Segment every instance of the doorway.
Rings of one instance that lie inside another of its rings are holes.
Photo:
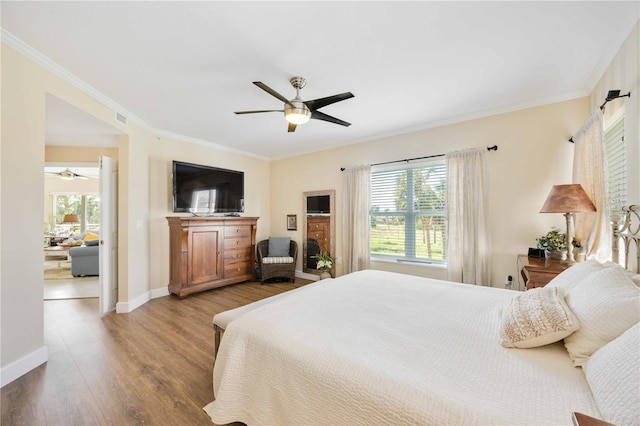
[[[101,277],[97,266],[103,257],[99,246],[102,241],[98,238],[94,246],[84,241],[87,232],[95,231],[99,238],[102,218],[95,223],[96,212],[90,210],[104,204],[99,195],[101,191],[100,162],[101,157],[118,158],[119,136],[124,133],[51,94],[46,95],[45,145],[45,170],[53,173],[53,180],[60,187],[63,181],[68,187],[54,192],[61,194],[80,194],[80,207],[76,205],[68,211],[55,211],[51,200],[45,199],[45,224],[45,233],[48,226],[53,233],[80,240],[80,244],[87,253],[94,251],[93,258],[86,258],[81,266],[89,268],[71,272],[74,254],[78,247],[70,247],[59,249],[58,258],[45,257],[46,261],[53,260],[45,266],[57,268],[51,274],[64,276],[53,286],[46,286],[49,280],[45,280],[44,299],[49,300],[65,297],[101,297]],[[68,213],[76,216],[75,223],[65,224],[64,217]],[[69,171],[82,177],[69,179]],[[116,270],[114,265],[102,265],[111,271]],[[45,176],[45,188],[51,179]],[[46,191],[48,198],[53,198],[50,191]],[[58,287],[49,292],[47,287]],[[68,189],[75,184],[77,189]],[[114,256],[108,256],[115,262]],[[82,277],[72,277],[77,274]],[[62,266],[59,270],[58,263]]]
[[[99,261],[98,239],[100,234],[100,220],[99,171],[97,163],[47,163],[45,167],[45,181],[44,249],[44,300],[54,300],[84,298],[98,298],[100,294]]]

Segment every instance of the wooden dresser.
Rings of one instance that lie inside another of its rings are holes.
[[[528,257],[527,255],[518,255],[518,262],[521,268],[520,273],[525,282],[526,290],[539,287],[543,287],[560,273],[572,266],[572,263],[550,259],[544,259]]]
[[[312,215],[306,217],[307,223],[307,238],[312,239],[317,241],[320,247],[321,252],[325,251],[331,253],[330,238],[330,216],[310,216]]]
[[[167,217],[170,229],[170,275],[169,292],[175,294],[181,298],[189,294],[244,281],[255,280],[255,237],[258,217]]]

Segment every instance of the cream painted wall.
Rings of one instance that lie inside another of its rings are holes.
[[[185,215],[172,212],[172,161],[175,160],[241,171],[245,173],[245,211],[242,216],[259,217],[256,236],[257,240],[267,238],[270,234],[269,212],[270,208],[270,167],[268,161],[249,157],[226,151],[214,150],[204,145],[163,138],[159,138],[153,144],[153,149],[149,159],[150,185],[149,197],[151,202],[149,211],[150,243],[150,288],[166,290],[169,280],[169,229],[166,217]]]
[[[631,97],[618,99],[607,103],[605,111],[605,123],[623,111],[625,118],[625,135],[627,144],[628,178],[628,204],[640,204],[640,21],[638,21],[612,61],[605,73],[599,81],[590,96],[590,111],[592,111],[603,103],[609,90],[621,90],[621,94],[631,93]]]
[[[54,95],[125,132],[130,131],[113,120],[113,111],[69,84],[37,65],[29,59],[3,44],[2,48],[1,77],[1,133],[2,139],[0,204],[2,208],[0,215],[2,233],[0,241],[1,259],[0,294],[1,328],[0,363],[3,384],[46,361],[47,353],[43,337],[43,271],[41,263],[42,253],[42,212],[44,208],[45,120],[45,99],[47,94]],[[126,246],[120,255],[128,256]],[[126,200],[122,207],[127,212]]]
[[[118,159],[118,148],[82,146],[71,146],[45,145],[45,162],[50,163],[94,163],[97,165],[99,162],[99,157],[103,155],[114,159]]]
[[[34,360],[29,365],[46,360],[47,355],[43,335],[43,295],[42,240],[42,221],[44,182],[44,142],[45,108],[42,84],[30,84],[30,80],[39,79],[38,72],[27,65],[28,60],[2,45],[1,113],[2,125],[1,131],[2,151],[0,172],[2,185],[0,193],[2,230],[0,244],[1,256],[0,299],[0,321],[1,335],[0,359],[3,368],[30,354]]]
[[[588,98],[574,100],[415,132],[272,162],[271,169],[271,235],[288,235],[302,243],[302,221],[296,232],[286,230],[286,214],[296,214],[302,219],[303,208],[300,194],[305,191],[336,189],[336,256],[342,259],[342,173],[339,168],[437,154],[473,147],[499,145],[498,151],[490,153],[491,181],[491,217],[493,254],[492,269],[492,285],[502,287],[507,274],[517,278],[516,259],[517,253],[526,253],[528,247],[535,246],[535,238],[544,233],[552,226],[565,226],[562,215],[538,214],[553,184],[570,183],[573,147],[567,140],[582,124],[588,112]],[[447,277],[443,268],[372,262],[372,268],[443,279]],[[342,263],[337,261],[337,273],[342,274]],[[296,268],[301,269],[301,257]]]

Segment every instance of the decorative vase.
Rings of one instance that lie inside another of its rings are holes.
[[[321,281],[322,280],[327,278],[331,278],[331,274],[329,272],[322,270],[324,271],[321,271],[319,276]]]
[[[551,250],[549,251],[545,251],[545,254],[548,259],[557,260],[566,260],[567,258],[567,252],[565,249],[564,251],[558,250]]]

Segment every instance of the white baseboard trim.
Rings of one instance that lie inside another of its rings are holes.
[[[151,299],[150,292],[145,292],[139,296],[127,302],[118,302],[116,305],[116,313],[129,313],[143,305]]]
[[[168,290],[168,286],[167,286],[160,288],[151,290],[150,295],[151,299],[167,296],[170,294]]]
[[[27,355],[3,367],[0,371],[0,387],[3,387],[8,384],[27,373],[46,362],[48,359],[48,350],[46,346],[43,346]]]
[[[319,280],[319,276],[314,274],[306,273],[302,271],[296,269],[295,274],[296,277],[310,280],[317,281]]]
[[[128,302],[118,302],[116,305],[116,313],[129,313],[148,302],[149,300],[169,295],[168,287],[163,287],[165,288],[154,289],[139,296]]]

